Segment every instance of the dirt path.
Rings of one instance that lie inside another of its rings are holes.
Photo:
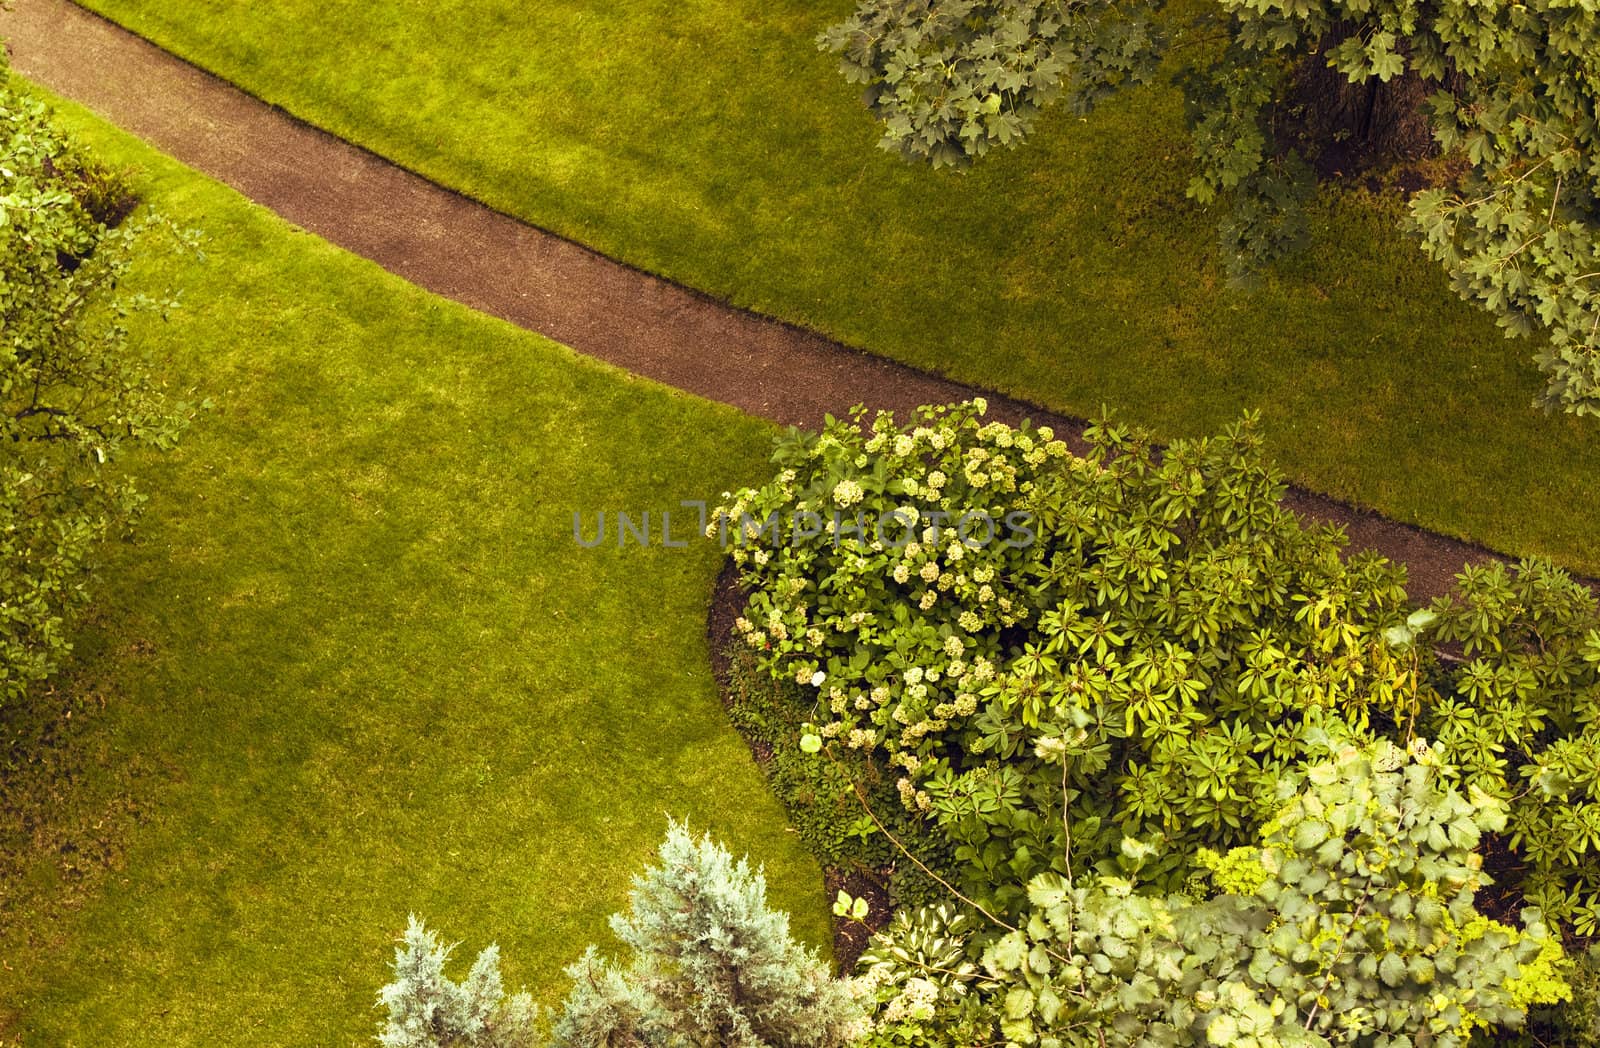
[[[803,330],[733,308],[698,293],[636,270],[446,190],[373,154],[310,127],[65,0],[17,0],[13,11],[0,11],[0,36],[8,40],[16,69],[309,230],[419,285],[638,374],[781,423],[816,427],[826,413],[841,415],[855,404],[904,411],[918,404],[961,400],[979,391],[857,351]],[[1410,567],[1414,596],[1441,594],[1464,563],[1488,558],[1484,550],[1296,489],[1290,502],[1306,516],[1343,523],[1356,547],[1375,548]],[[1080,424],[1010,399],[988,393],[992,416],[1014,421],[1025,415],[1077,433]]]

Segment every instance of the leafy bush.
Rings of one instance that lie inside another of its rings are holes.
[[[728,700],[730,718],[745,738],[769,752],[764,769],[770,789],[783,805],[791,823],[809,851],[828,868],[876,875],[886,870],[892,906],[915,906],[941,898],[941,888],[917,865],[906,861],[865,811],[857,790],[864,794],[872,810],[897,840],[917,839],[917,860],[945,876],[955,876],[952,849],[947,842],[920,834],[921,816],[898,805],[894,780],[864,754],[847,750],[821,761],[795,746],[805,723],[802,687],[791,680],[774,680],[757,666],[753,651],[737,645],[730,652]]]
[[[1175,887],[1196,847],[1243,843],[1271,813],[1279,779],[1302,758],[1307,738],[1341,723],[1393,722],[1413,699],[1420,656],[1393,648],[1383,633],[1404,621],[1402,573],[1373,556],[1339,557],[1341,539],[1329,529],[1308,530],[1280,504],[1281,478],[1262,461],[1259,437],[1249,419],[1219,439],[1175,444],[1159,459],[1145,438],[1104,420],[1089,429],[1090,456],[1077,459],[1048,431],[981,423],[979,405],[924,411],[909,429],[881,414],[868,430],[833,421],[819,437],[793,433],[775,451],[778,478],[719,509],[713,527],[740,538],[731,551],[753,593],[739,631],[773,676],[816,689],[807,743],[832,755],[866,751],[897,771],[904,808],[923,813],[956,843],[967,890],[989,905],[1014,909],[1035,873],[1070,873],[1067,839],[1086,862],[1115,855],[1123,837],[1166,837],[1170,846],[1149,874]],[[789,521],[817,522],[798,542]]]
[[[1561,949],[1531,910],[1518,930],[1477,914],[1473,897],[1487,880],[1473,851],[1481,832],[1504,824],[1504,807],[1487,797],[1461,795],[1441,776],[1436,755],[1423,746],[1414,747],[1415,760],[1386,743],[1372,756],[1350,748],[1282,784],[1285,807],[1256,846],[1229,857],[1233,873],[1248,881],[1206,899],[1140,896],[1126,880],[1103,878],[1078,881],[1043,873],[1029,884],[1029,913],[1009,931],[973,935],[960,950],[945,914],[926,923],[942,930],[938,970],[890,944],[912,938],[903,929],[883,942],[878,955],[890,974],[868,971],[869,986],[916,979],[942,984],[937,1008],[953,997],[982,1000],[991,1026],[977,1038],[944,1043],[1107,1045],[1245,1044],[1266,1045],[1464,1043],[1475,1029],[1521,1025],[1530,1004],[1566,999]],[[981,950],[983,971],[977,977],[957,960]],[[894,1028],[888,1006],[878,1011],[874,1026]]]
[[[128,521],[141,500],[130,480],[113,468],[122,452],[134,447],[171,447],[191,409],[166,397],[147,351],[128,342],[129,315],[170,306],[142,295],[116,294],[142,233],[160,223],[154,219],[110,228],[100,220],[124,217],[129,190],[117,176],[78,153],[52,124],[45,106],[14,85],[0,62],[0,610],[0,702],[15,699],[31,684],[50,675],[69,648],[69,618],[85,599],[90,558],[103,538]]]
[[[377,1040],[386,1048],[529,1048],[537,1043],[535,1024],[537,1010],[527,993],[506,996],[500,975],[498,948],[492,944],[479,954],[465,982],[455,983],[443,973],[453,946],[441,946],[436,935],[413,916],[395,954],[393,982],[381,989],[377,1000],[388,1012],[387,1024]]]
[[[66,189],[95,223],[114,230],[136,210],[139,201],[131,185],[131,172],[112,168],[90,156],[79,154],[69,154],[49,161],[62,187]]]
[[[1433,687],[1423,688],[1419,729],[1435,739],[1445,759],[1459,768],[1478,789],[1510,803],[1510,821],[1502,841],[1528,869],[1518,891],[1549,916],[1570,922],[1580,935],[1600,934],[1600,694],[1600,607],[1593,592],[1545,562],[1529,561],[1510,571],[1500,564],[1468,569],[1458,577],[1458,594],[1435,604],[1437,637],[1458,649],[1460,658],[1438,664]]]
[[[789,938],[787,915],[767,908],[764,877],[706,837],[696,841],[683,826],[673,823],[660,849],[660,863],[635,880],[629,914],[613,916],[612,929],[633,953],[629,966],[618,970],[591,948],[569,971],[576,983],[555,1030],[555,1044],[564,1048],[695,1045],[729,1048],[829,1048],[853,1041],[862,1011],[845,984],[833,980],[825,963]]]
[[[859,959],[857,983],[860,993],[875,1005],[870,1033],[863,1043],[871,1048],[944,1048],[949,1045],[984,1044],[993,1040],[995,1022],[989,1001],[977,989],[984,975],[975,958],[974,940],[981,927],[971,915],[946,902],[897,912],[889,926],[879,932]]]
[[[900,808],[928,825],[896,823],[930,855],[953,853],[966,892],[988,907],[1014,913],[1034,875],[1116,863],[1124,837],[1161,845],[1139,876],[1169,891],[1183,884],[1198,849],[1243,845],[1274,812],[1279,781],[1320,749],[1322,737],[1406,742],[1420,732],[1483,793],[1510,804],[1509,826],[1490,843],[1527,874],[1503,886],[1510,908],[1524,899],[1581,934],[1594,933],[1600,909],[1600,615],[1593,593],[1544,562],[1467,569],[1459,578],[1460,594],[1419,612],[1407,606],[1401,570],[1369,554],[1340,558],[1342,540],[1328,529],[1307,529],[1279,503],[1282,486],[1249,419],[1218,439],[1175,444],[1159,457],[1144,437],[1104,420],[1089,429],[1090,454],[1077,459],[1048,432],[982,422],[980,405],[923,411],[910,428],[881,415],[869,426],[832,422],[819,437],[794,434],[779,441],[772,484],[739,493],[714,519],[752,593],[738,633],[792,705],[788,719],[772,712],[774,758],[800,779],[808,748],[831,783],[849,773],[868,783],[895,776]],[[989,536],[975,522],[962,542],[960,520],[1003,522]],[[830,813],[852,799],[835,784]]]
[[[1533,1046],[1540,1048],[1600,1048],[1600,945],[1593,945],[1573,959],[1573,965],[1566,978],[1571,988],[1571,1002],[1542,1005],[1532,1010],[1527,1032],[1513,1038],[1501,1038],[1502,1043]]]
[[[859,0],[853,17],[821,35],[820,45],[839,54],[846,79],[865,86],[867,103],[884,123],[884,146],[942,165],[965,165],[994,146],[1017,143],[1030,131],[1042,107],[1060,94],[1080,113],[1111,91],[1147,79],[1166,51],[1167,39],[1152,26],[1173,25],[1203,56],[1180,71],[1198,167],[1189,194],[1203,204],[1231,196],[1234,213],[1223,222],[1224,257],[1235,277],[1302,242],[1310,171],[1285,129],[1305,123],[1296,89],[1321,70],[1325,107],[1353,88],[1364,91],[1368,115],[1382,90],[1405,83],[1417,99],[1432,91],[1431,123],[1439,145],[1464,159],[1467,172],[1457,187],[1428,189],[1414,197],[1410,222],[1427,253],[1446,267],[1457,292],[1493,312],[1510,336],[1542,330],[1549,340],[1535,358],[1549,380],[1544,403],[1581,414],[1600,414],[1600,139],[1594,115],[1600,99],[1600,8],[1566,0],[1473,4],[1404,0],[1229,0],[1179,11],[1158,0]]]

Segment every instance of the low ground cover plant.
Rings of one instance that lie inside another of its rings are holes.
[[[796,744],[809,729],[810,700],[805,685],[773,679],[760,665],[754,653],[743,647],[731,649],[724,687],[730,720],[754,749],[771,790],[784,804],[794,831],[836,882],[864,878],[902,906],[937,903],[944,891],[924,867],[948,879],[957,875],[952,842],[922,833],[923,816],[899,804],[898,769],[886,768],[862,751],[836,750],[823,759]],[[918,839],[918,864],[908,863],[890,839]],[[863,938],[858,930],[850,938]]]
[[[1600,945],[1593,945],[1572,957],[1572,968],[1564,975],[1572,991],[1570,1000],[1536,1006],[1531,1011],[1526,1030],[1510,1036],[1502,1034],[1499,1040],[1509,1044],[1550,1048],[1594,1048],[1600,1044]]]

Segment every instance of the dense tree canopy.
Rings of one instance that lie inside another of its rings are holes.
[[[1547,377],[1546,406],[1600,415],[1600,160],[1595,111],[1600,98],[1600,8],[1587,0],[1535,0],[1525,3],[1463,3],[1458,0],[1221,0],[1197,13],[1168,10],[1162,0],[862,0],[852,18],[823,34],[822,43],[839,54],[846,77],[865,86],[867,103],[885,124],[884,146],[942,165],[964,166],[994,147],[1024,139],[1042,108],[1056,97],[1083,112],[1109,92],[1149,78],[1175,35],[1196,42],[1200,61],[1187,56],[1177,77],[1185,90],[1198,169],[1189,194],[1204,204],[1227,196],[1232,210],[1222,227],[1224,256],[1235,277],[1299,243],[1318,150],[1355,143],[1380,154],[1419,127],[1429,127],[1434,146],[1462,163],[1412,200],[1409,222],[1428,254],[1446,266],[1457,292],[1493,311],[1509,335],[1537,334],[1543,342],[1536,359]]]

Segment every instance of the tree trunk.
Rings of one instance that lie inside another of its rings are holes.
[[[1426,102],[1430,96],[1448,84],[1425,80],[1410,71],[1385,83],[1376,78],[1353,84],[1344,74],[1328,66],[1326,54],[1357,29],[1352,25],[1342,25],[1326,37],[1316,53],[1307,57],[1296,71],[1288,111],[1293,116],[1290,143],[1300,149],[1323,178],[1354,175],[1426,159],[1438,155]]]

